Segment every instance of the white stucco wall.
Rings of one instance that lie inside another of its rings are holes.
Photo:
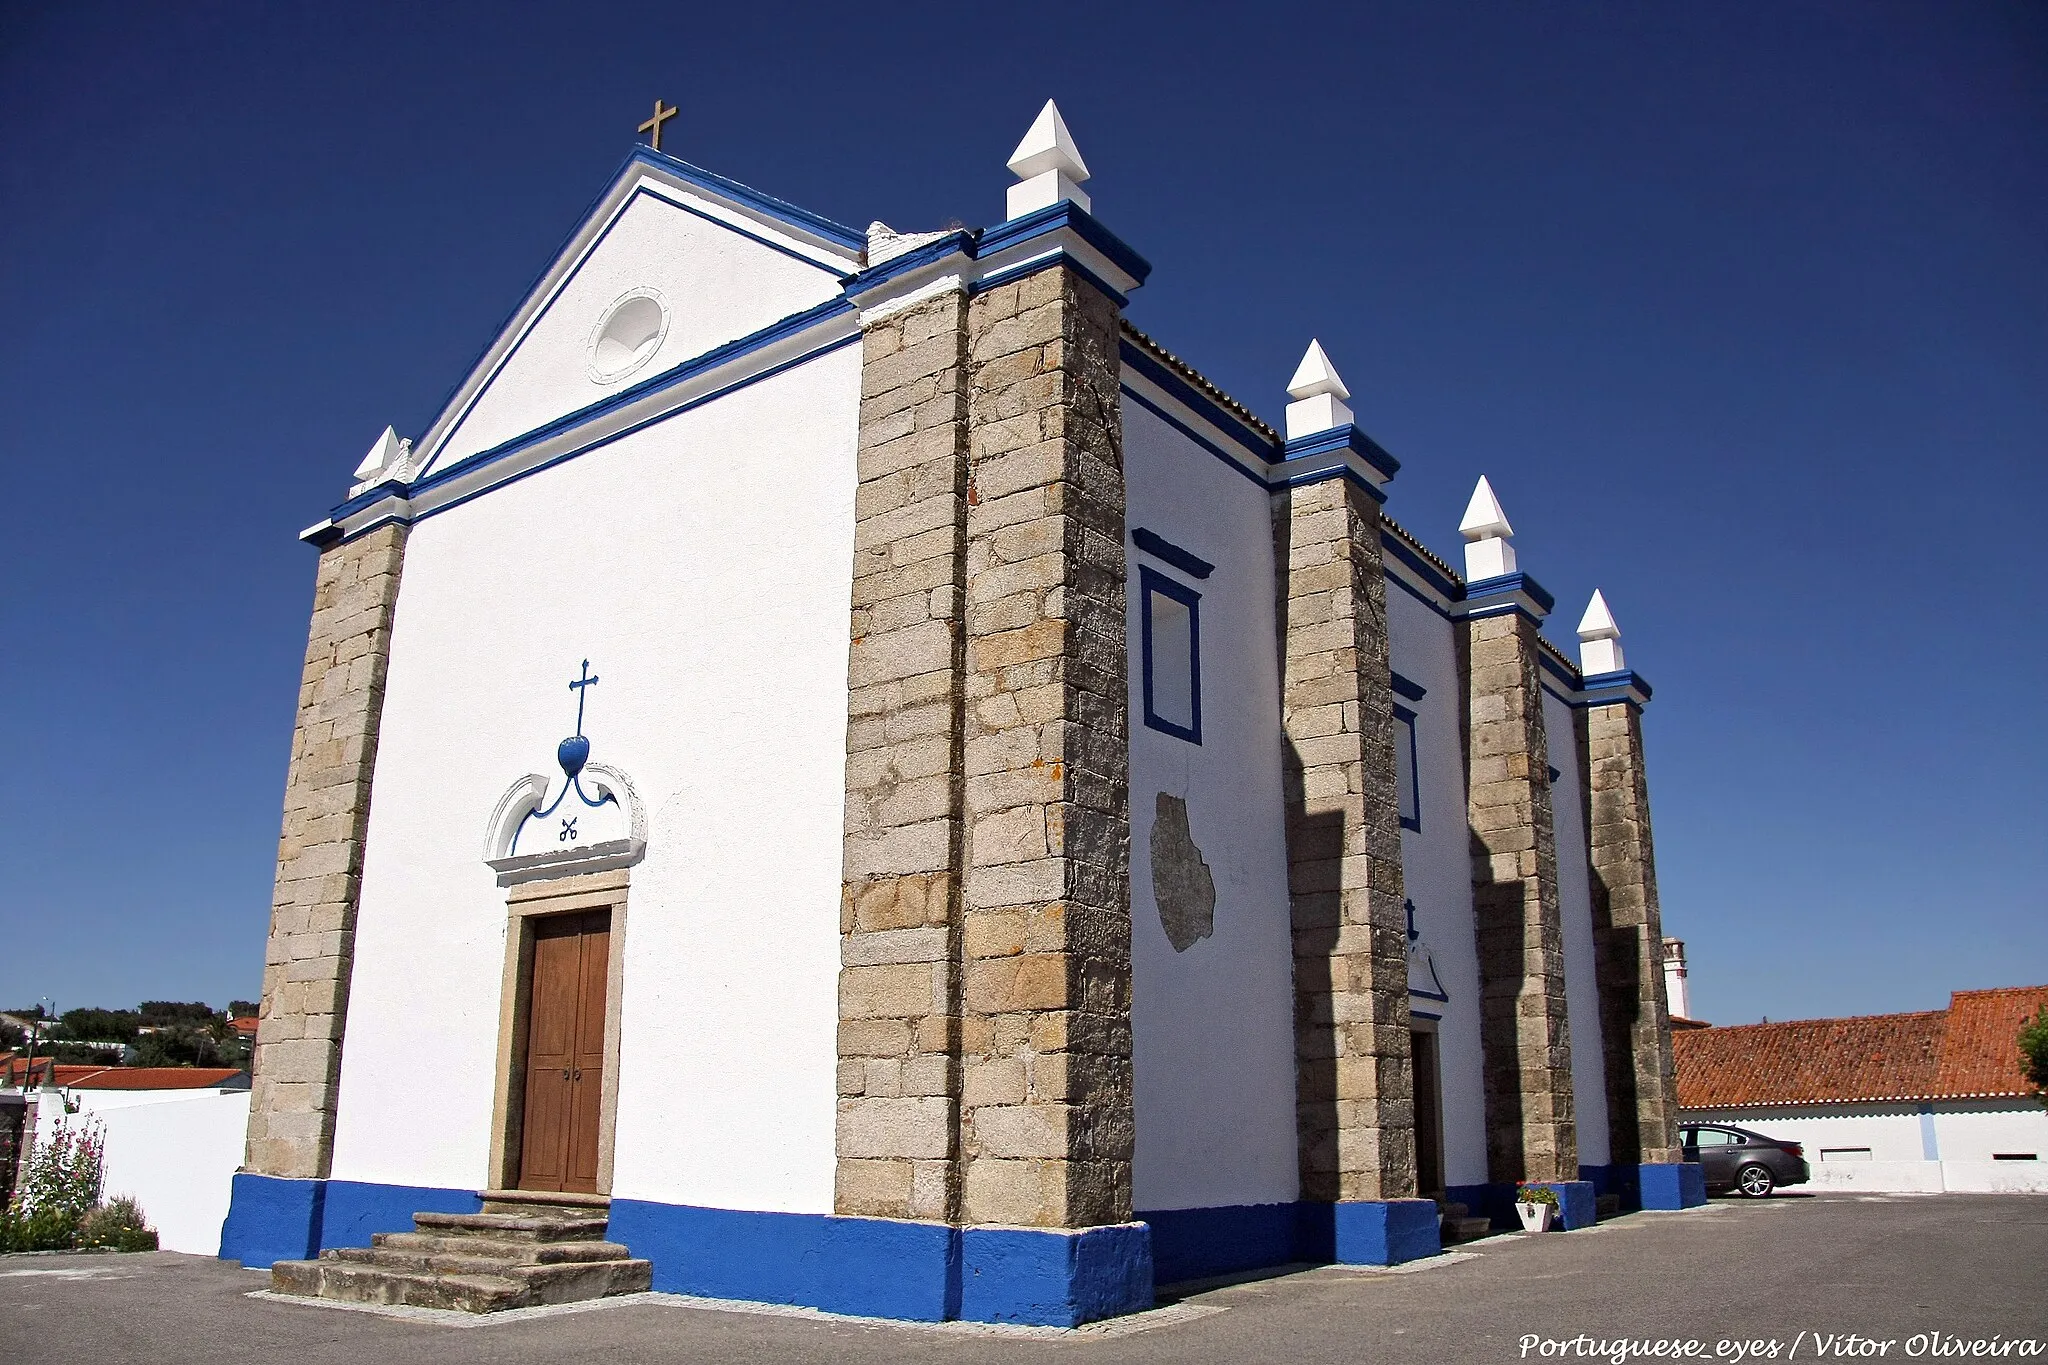
[[[1148,529],[1217,566],[1209,579],[1195,579],[1127,544],[1131,647],[1131,866],[1137,1209],[1165,1209],[1291,1201],[1298,1192],[1292,1017],[1292,963],[1284,827],[1271,516],[1268,494],[1133,402],[1124,402],[1127,524]],[[1202,740],[1200,746],[1143,725],[1138,583],[1140,563],[1200,592]],[[1191,833],[1215,881],[1214,933],[1177,953],[1163,930],[1153,894],[1149,843],[1160,791],[1186,799]]]
[[[1999,1153],[2034,1153],[2043,1171],[2048,1171],[2048,1108],[2027,1100],[2000,1100],[1996,1101],[1947,1101],[1935,1106],[1935,1129],[1939,1155],[1944,1161],[1989,1162]]]
[[[160,1249],[210,1256],[219,1254],[222,1225],[229,1208],[233,1176],[242,1161],[249,1114],[250,1092],[198,1091],[68,1092],[80,1111],[69,1122],[95,1119],[105,1126],[103,1197],[133,1196],[158,1234]],[[47,1092],[38,1113],[38,1136],[47,1135],[64,1114],[54,1092]]]
[[[838,295],[837,271],[801,261],[680,207],[663,192],[637,194],[542,309],[483,390],[458,409],[461,415],[434,458],[436,468],[488,449],[790,315]],[[636,289],[656,290],[669,315],[666,331],[653,355],[631,373],[609,381],[590,372],[590,346],[596,328],[621,296]]]
[[[1572,709],[1547,689],[1543,691],[1544,717],[1550,767],[1558,772],[1551,791],[1564,951],[1567,1007],[1571,1044],[1574,1099],[1579,1159],[1583,1166],[1600,1166],[1610,1163],[1611,1143],[1590,897],[1589,848]]]
[[[623,1197],[762,1210],[829,1212],[832,1200],[837,956],[858,347],[847,347],[416,524],[404,563],[369,826],[333,1171],[338,1179],[476,1189],[486,1181],[506,925],[505,893],[482,860],[487,816],[522,775],[545,772],[559,788],[554,748],[576,722],[571,680],[586,657],[602,682],[587,695],[591,760],[624,770],[649,812],[648,854],[630,876],[613,1194]]]
[[[1446,1005],[1415,999],[1415,1007],[1443,1014],[1437,1026],[1447,1185],[1483,1184],[1487,1179],[1483,1061],[1479,1011],[1479,974],[1473,912],[1465,772],[1459,720],[1460,687],[1452,624],[1390,576],[1386,587],[1393,670],[1427,690],[1419,701],[1397,700],[1417,713],[1416,732],[1420,831],[1403,830],[1403,874],[1407,895],[1416,907],[1416,923],[1432,953],[1438,975],[1450,999]]]

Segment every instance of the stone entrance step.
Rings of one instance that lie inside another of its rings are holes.
[[[487,1191],[482,1213],[467,1215],[423,1212],[414,1216],[415,1232],[375,1234],[372,1247],[328,1250],[312,1261],[279,1261],[272,1266],[273,1289],[280,1293],[353,1302],[449,1309],[477,1313],[578,1301],[647,1290],[651,1283],[651,1262],[631,1257],[627,1247],[603,1240],[608,1202],[583,1196],[570,1202],[500,1197],[507,1192]]]
[[[1491,1234],[1491,1224],[1487,1218],[1471,1216],[1467,1205],[1455,1201],[1437,1200],[1440,1216],[1440,1243],[1445,1246],[1476,1240]]]

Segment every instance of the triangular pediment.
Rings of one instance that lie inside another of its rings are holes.
[[[861,266],[862,235],[657,152],[637,151],[532,287],[419,442],[419,475],[432,474],[509,442],[784,318],[838,296],[840,279]]]

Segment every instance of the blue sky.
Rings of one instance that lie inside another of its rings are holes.
[[[2048,443],[2048,11],[2027,3],[1500,4],[864,8],[630,4],[11,6],[0,12],[0,437],[9,480],[0,545],[0,663],[13,722],[0,820],[0,1006],[49,995],[61,1005],[256,996],[313,554],[293,538],[344,494],[352,467],[387,422],[415,436],[620,160],[657,93],[679,106],[667,150],[844,222],[914,229],[1001,219],[1006,156],[1045,98],[1056,96],[1092,170],[1096,212],[1156,266],[1130,317],[1269,419],[1307,339],[1319,336],[1352,388],[1359,422],[1403,461],[1389,510],[1444,554],[1476,475],[1488,473],[1517,529],[1521,564],[1558,595],[1561,641],[1594,585],[1607,590],[1633,664],[1657,686],[1648,737],[1665,927],[1691,944],[1695,1013],[1720,1022],[1939,1007],[1951,989],[2048,981],[2048,769],[2041,571]]]

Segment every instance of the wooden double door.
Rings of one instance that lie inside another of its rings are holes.
[[[596,1193],[599,1162],[611,915],[609,909],[539,918],[534,921],[531,983],[526,1028],[523,1113],[518,1186],[522,1190]]]

